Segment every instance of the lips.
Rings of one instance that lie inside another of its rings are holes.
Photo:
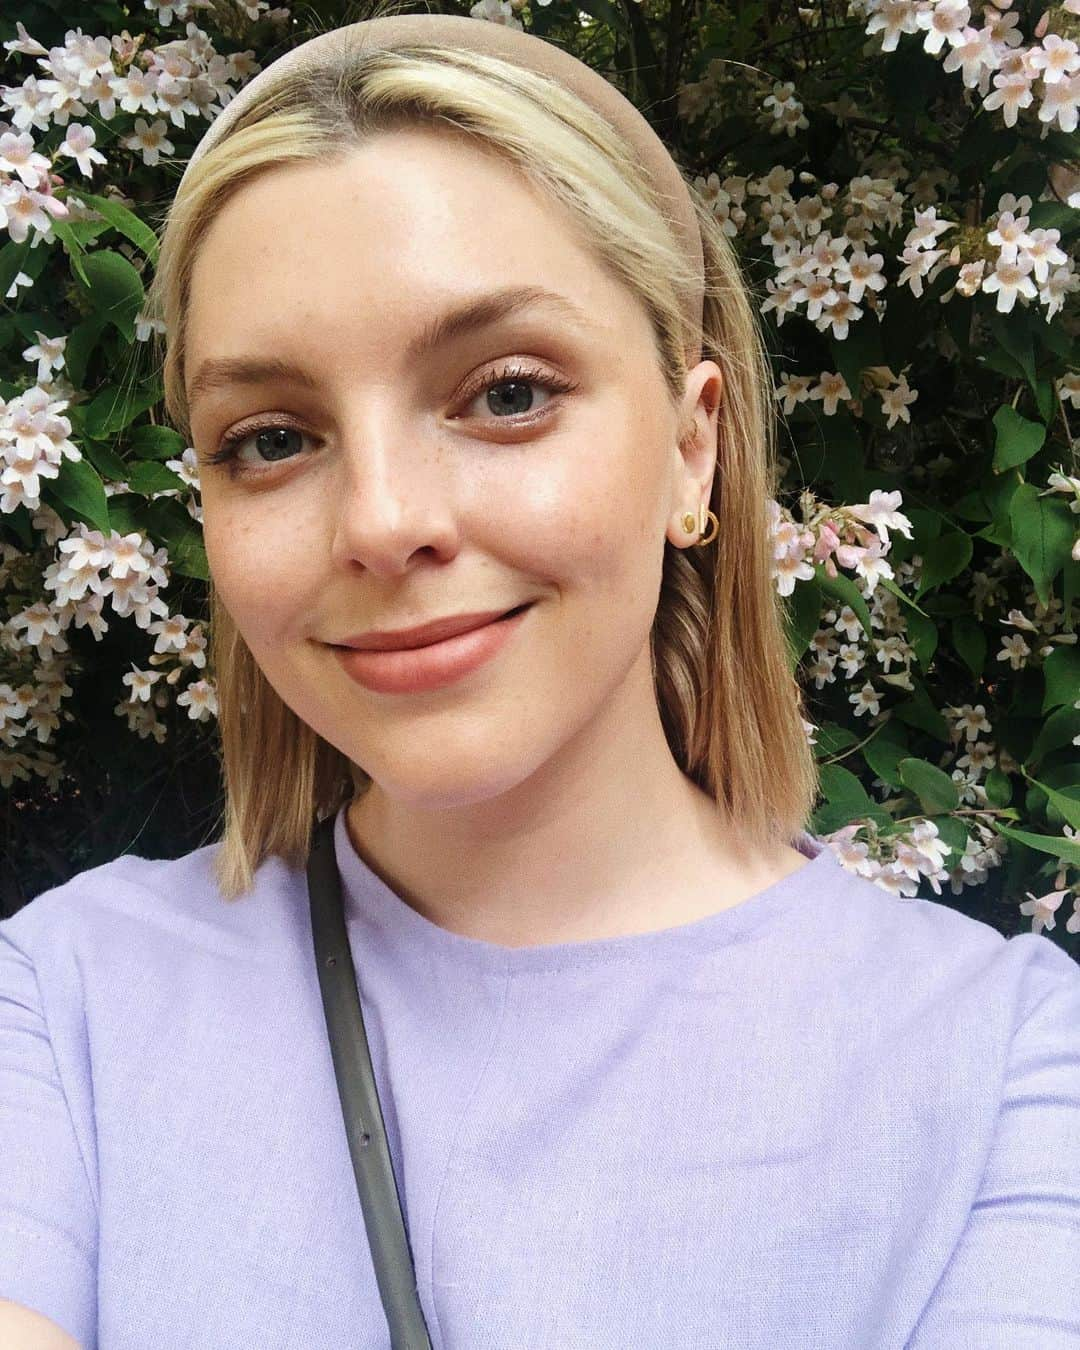
[[[486,666],[509,644],[525,622],[533,606],[529,604],[503,614],[497,614],[487,622],[443,640],[406,648],[366,650],[353,649],[339,644],[330,647],[346,673],[354,681],[375,693],[388,694],[413,694],[441,689]]]
[[[526,606],[519,606],[511,610],[506,609],[455,615],[412,628],[393,631],[373,631],[345,639],[340,643],[332,645],[359,651],[390,651],[419,649],[475,630],[489,623],[516,613]]]

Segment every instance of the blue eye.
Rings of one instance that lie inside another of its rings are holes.
[[[543,410],[538,414],[529,406],[521,406],[522,402],[532,404],[531,388],[539,387],[552,394],[572,392],[578,385],[543,368],[512,361],[500,369],[488,373],[462,395],[462,405],[467,408],[483,394],[489,394],[488,407],[497,422],[521,418],[535,420],[545,415]],[[210,465],[227,464],[230,475],[258,475],[266,471],[240,459],[240,448],[250,440],[266,466],[287,461],[295,457],[308,433],[286,423],[267,421],[260,425],[242,426],[224,435],[219,449],[206,458]],[[500,391],[494,401],[489,396],[496,391]],[[509,416],[498,416],[499,409]]]

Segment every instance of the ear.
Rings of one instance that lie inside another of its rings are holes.
[[[709,506],[718,453],[718,415],[724,387],[723,372],[716,362],[705,359],[688,372],[685,395],[680,406],[678,442],[673,451],[672,505],[666,537],[678,548],[687,548],[700,538],[699,519],[701,506]],[[693,515],[693,525],[688,531],[684,518]]]

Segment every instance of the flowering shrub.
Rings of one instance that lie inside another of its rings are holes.
[[[900,897],[933,894],[1010,932],[1022,924],[1080,950],[1080,665],[1076,629],[1080,567],[1080,482],[1070,418],[1080,407],[1074,243],[1080,224],[1080,3],[970,6],[960,0],[861,0],[804,7],[778,0],[707,4],[693,23],[658,0],[588,0],[579,8],[541,0],[479,0],[471,16],[552,37],[606,72],[652,116],[744,259],[768,335],[783,442],[781,500],[769,503],[777,588],[787,602],[791,661],[804,687],[822,789],[812,825],[846,866]],[[204,558],[195,452],[159,420],[160,378],[145,359],[144,279],[156,258],[155,225],[187,155],[211,119],[271,53],[306,37],[287,10],[239,0],[145,1],[144,32],[128,33],[120,6],[100,34],[4,32],[10,75],[0,91],[0,685],[0,783],[9,795],[8,832],[28,849],[22,897],[60,879],[29,806],[85,794],[102,761],[75,763],[85,740],[108,745],[110,764],[129,746],[211,745],[216,694],[206,655]],[[72,847],[64,874],[120,851],[129,841],[97,838],[101,854]]]

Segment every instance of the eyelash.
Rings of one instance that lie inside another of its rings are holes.
[[[555,375],[545,369],[519,362],[512,362],[486,375],[481,382],[466,390],[461,397],[469,404],[480,395],[504,383],[527,383],[534,384],[556,394],[569,393],[578,387],[576,383]],[[231,475],[251,474],[260,475],[268,470],[250,468],[242,464],[238,457],[239,446],[253,436],[265,431],[281,429],[301,430],[288,423],[265,421],[260,424],[241,426],[223,436],[220,449],[207,457],[210,465],[227,464]],[[517,417],[535,420],[547,415],[543,412],[539,414],[523,414],[494,420],[520,426],[524,424]]]

